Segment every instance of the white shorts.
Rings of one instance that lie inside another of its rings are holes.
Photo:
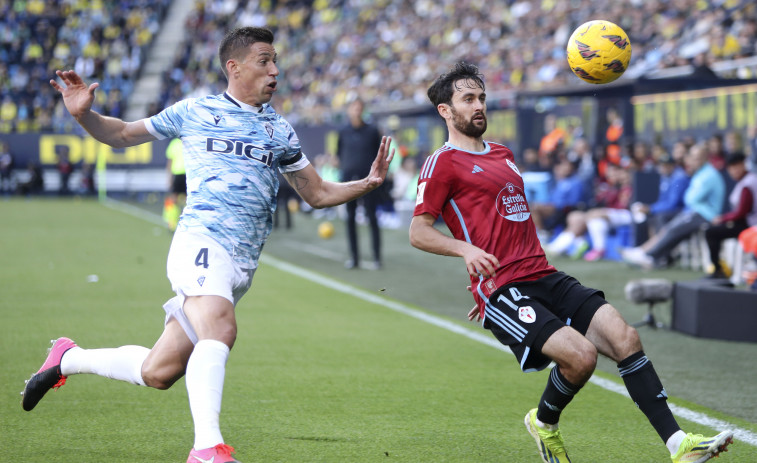
[[[183,311],[183,305],[187,296],[213,295],[224,297],[235,305],[250,287],[255,270],[242,268],[220,244],[207,235],[184,231],[176,231],[167,258],[167,275],[173,290],[177,295],[165,303],[163,307],[166,312],[166,324],[172,317],[177,320],[193,343],[199,341],[196,334]]]

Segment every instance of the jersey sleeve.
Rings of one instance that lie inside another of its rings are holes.
[[[279,162],[279,171],[282,173],[297,171],[302,169],[310,164],[308,159],[302,151],[301,145],[298,137],[295,131],[288,122],[284,121],[288,130],[287,139],[288,137],[288,145],[285,153]]]
[[[159,139],[175,137],[179,137],[182,124],[194,99],[186,99],[178,102],[162,111],[158,114],[146,119],[145,124],[147,129],[150,134]]]
[[[414,216],[421,215],[427,213],[436,218],[440,215],[445,204],[448,200],[450,196],[452,182],[451,173],[446,167],[447,165],[446,160],[438,160],[441,155],[437,154],[428,158],[424,164],[419,176],[417,189],[416,204],[414,211]]]

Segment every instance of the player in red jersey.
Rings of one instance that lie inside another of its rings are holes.
[[[409,233],[412,246],[431,253],[463,258],[471,279],[471,290],[478,305],[469,313],[469,319],[483,320],[483,326],[513,351],[523,371],[538,371],[555,362],[539,404],[525,416],[526,427],[537,443],[542,460],[549,463],[569,463],[558,424],[560,414],[593,373],[599,353],[616,362],[630,396],[649,420],[669,449],[672,462],[703,462],[723,451],[732,440],[733,432],[725,431],[714,437],[683,433],[667,405],[667,395],[651,363],[644,353],[637,331],[626,323],[616,309],[605,300],[602,292],[586,287],[549,264],[540,245],[524,192],[523,180],[509,148],[482,139],[487,127],[485,85],[477,66],[459,62],[450,72],[439,77],[428,90],[429,98],[445,121],[449,132],[449,141],[426,160],[419,176],[417,202]],[[432,226],[441,214],[453,237],[447,236]]]

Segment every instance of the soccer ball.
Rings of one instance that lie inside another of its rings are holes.
[[[326,221],[319,224],[318,229],[318,234],[320,238],[325,239],[330,239],[334,234],[334,227],[332,223],[328,221]]]
[[[574,31],[568,42],[567,49],[567,60],[573,73],[586,82],[596,84],[606,84],[619,78],[628,67],[632,52],[632,47],[627,35],[622,28],[611,22],[603,20],[593,20],[583,24]]]

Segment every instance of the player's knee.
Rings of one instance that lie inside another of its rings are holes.
[[[618,351],[616,355],[619,361],[643,349],[638,332],[635,328],[629,325],[625,325],[620,335],[616,344],[616,347]]]
[[[142,369],[142,378],[146,386],[149,387],[160,390],[167,390],[184,374],[172,374],[164,369],[160,369],[150,368],[150,366],[145,364]]]
[[[575,361],[575,365],[574,367],[578,376],[583,379],[582,383],[586,381],[591,377],[596,367],[598,354],[596,347],[592,343],[588,342],[582,343],[580,347],[576,349]]]

